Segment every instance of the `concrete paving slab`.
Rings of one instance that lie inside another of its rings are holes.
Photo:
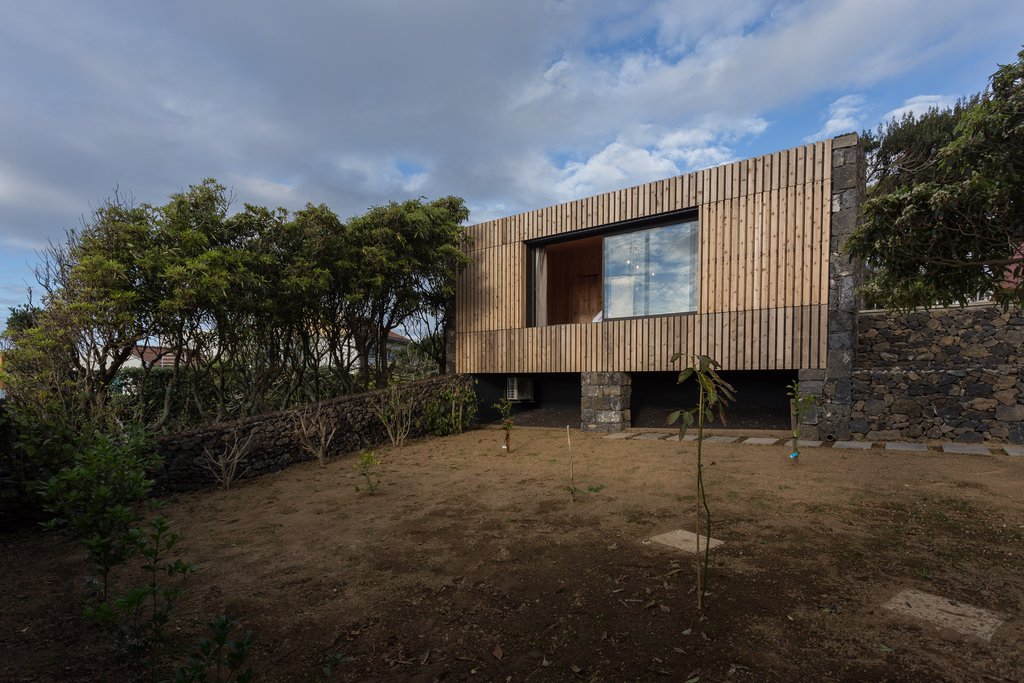
[[[833,448],[855,450],[867,450],[872,448],[872,442],[862,441],[837,441],[833,443]]]
[[[930,622],[938,626],[951,629],[963,635],[973,636],[989,642],[997,628],[1004,622],[1004,618],[996,613],[952,600],[913,589],[908,589],[899,593],[882,607],[895,612]]]
[[[765,437],[747,437],[742,443],[746,444],[755,445],[775,445],[780,439]]]
[[[667,436],[665,440],[668,441],[676,442],[680,441],[679,434],[675,433],[668,436]]]
[[[966,454],[989,455],[991,454],[989,448],[981,445],[973,444],[942,444],[942,450],[944,453],[957,454]]]
[[[902,442],[886,442],[884,446],[885,450],[913,452],[925,452],[929,450],[926,444]]]
[[[633,438],[639,440],[664,440],[668,434],[665,433],[640,433]]]
[[[708,443],[733,443],[737,441],[739,437],[727,436],[712,436],[708,437],[705,437],[704,441]]]
[[[821,447],[824,443],[820,440],[805,440],[801,439],[798,444],[800,448],[814,448]]]
[[[654,536],[642,542],[646,544],[653,542],[672,547],[687,552],[692,553],[696,552],[697,537],[694,533],[684,530],[675,530]],[[710,538],[708,546],[712,549],[717,548],[725,543],[721,540]],[[703,551],[705,537],[701,536],[701,550]]]
[[[635,433],[629,432],[613,432],[615,433],[610,433],[604,436],[604,438],[609,439],[626,439],[631,437]]]
[[[697,436],[696,434],[687,434],[681,438],[682,441],[696,441],[698,437]]]
[[[1024,456],[1024,446],[1012,446],[1008,445],[1002,447],[1005,453],[1010,456]]]

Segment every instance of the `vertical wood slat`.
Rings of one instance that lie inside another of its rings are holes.
[[[794,149],[500,219],[466,228],[473,241],[465,248],[473,261],[458,278],[456,306],[456,360],[460,371],[536,371],[539,354],[551,370],[574,372],[596,367],[659,371],[679,369],[670,361],[674,352],[712,351],[734,368],[822,367],[827,349],[827,285],[830,221],[831,141]],[[526,241],[688,207],[696,207],[700,226],[697,264],[698,314],[644,320],[583,324],[526,335],[527,275],[531,263]],[[610,327],[610,334],[593,334]]]

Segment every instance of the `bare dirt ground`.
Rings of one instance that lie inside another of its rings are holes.
[[[380,449],[381,493],[356,493],[355,455],[332,460],[324,469],[312,463],[220,491],[180,495],[163,509],[183,536],[179,555],[199,565],[175,621],[182,641],[195,640],[198,622],[226,608],[257,635],[251,663],[260,681],[317,681],[324,660],[335,651],[352,658],[336,675],[340,680],[601,680],[731,681],[1024,680],[1024,458],[807,449],[793,467],[786,447],[705,444],[706,478],[715,536],[727,543],[712,553],[711,593],[702,621],[694,608],[692,557],[642,540],[667,530],[693,527],[695,444],[611,439],[573,432],[578,501],[569,500],[565,430],[516,428],[510,454],[502,455],[500,430],[483,429],[455,437],[417,441],[399,449]],[[0,534],[3,608],[0,618],[0,679],[11,681],[124,680],[129,671],[108,641],[82,618],[84,555],[74,543],[44,532],[20,531]],[[882,604],[909,587],[997,612],[1007,619],[988,643],[884,610]]]

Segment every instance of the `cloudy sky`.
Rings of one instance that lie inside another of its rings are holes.
[[[59,237],[118,187],[143,202],[162,203],[169,194],[211,175],[230,187],[238,201],[297,209],[307,202],[327,203],[344,218],[388,200],[456,194],[466,198],[475,222],[788,147],[875,124],[893,113],[941,105],[982,88],[997,64],[1013,61],[1023,36],[1024,4],[1018,0],[658,0],[647,2],[619,0],[348,0],[117,2],[0,0],[0,316],[25,298],[36,250]]]

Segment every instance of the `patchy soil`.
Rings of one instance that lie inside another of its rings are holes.
[[[339,680],[599,680],[734,681],[1024,680],[1024,507],[1024,460],[1001,456],[963,456],[807,449],[794,467],[785,447],[705,444],[706,478],[716,537],[727,543],[712,553],[711,594],[702,621],[694,609],[692,557],[643,539],[675,528],[692,528],[695,444],[613,439],[572,432],[579,500],[570,502],[565,430],[516,428],[511,455],[502,455],[500,430],[484,429],[449,438],[418,441],[400,449],[380,449],[382,482],[379,495],[356,493],[355,455],[333,460],[323,469],[312,463],[238,485],[237,489],[178,496],[163,509],[183,536],[179,554],[199,565],[175,621],[179,641],[194,641],[200,621],[226,608],[256,634],[252,665],[260,681],[317,681],[324,661],[335,652],[353,658],[335,674]],[[0,633],[0,681],[124,680],[131,673],[110,644],[81,618],[85,555],[72,543],[51,533],[25,531],[0,534],[0,567],[4,580]],[[997,612],[1007,618],[988,643],[894,613],[881,606],[907,587]]]

